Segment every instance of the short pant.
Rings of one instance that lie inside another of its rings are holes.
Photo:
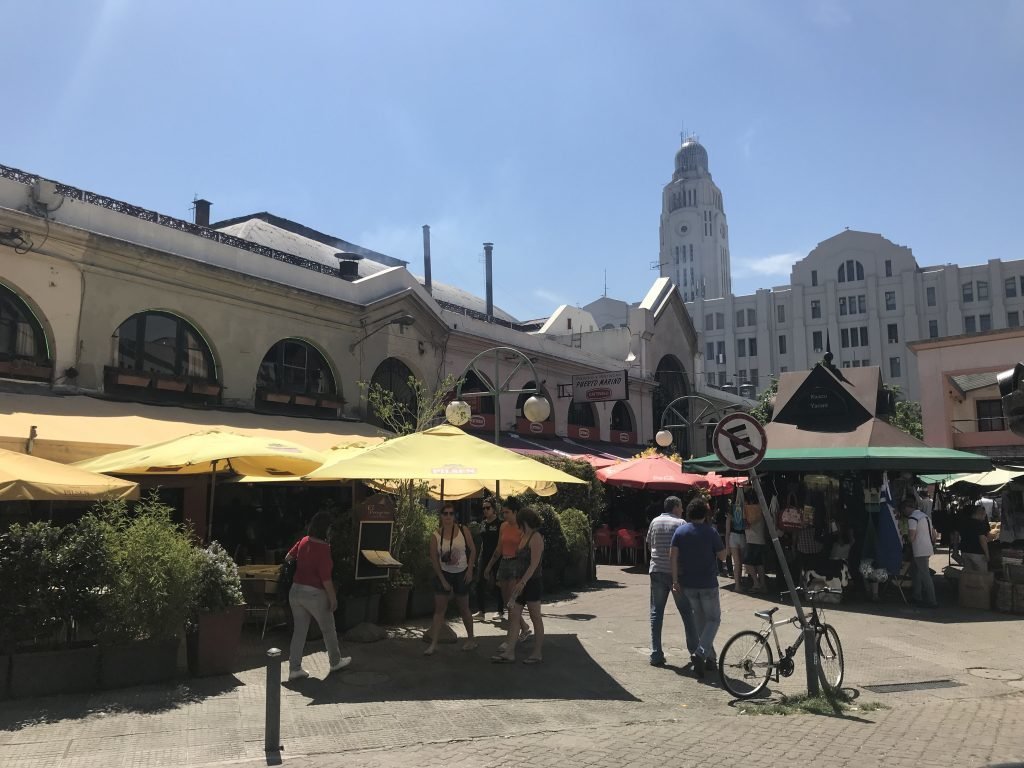
[[[542,579],[538,578],[532,578],[525,584],[523,589],[516,598],[516,602],[520,605],[525,605],[532,602],[540,602],[542,594]]]
[[[746,539],[743,532],[731,531],[729,538],[729,547],[732,549],[744,549],[746,546]]]
[[[518,578],[517,569],[517,562],[516,558],[503,558],[499,562],[497,573],[497,581],[514,581]]]
[[[748,542],[746,545],[746,550],[744,558],[744,564],[754,566],[763,566],[765,563],[765,555],[766,545],[760,544],[753,544]]]
[[[443,572],[445,578],[452,587],[451,591],[445,590],[439,579],[435,575],[434,582],[435,594],[441,596],[464,596],[468,595],[469,589],[469,583],[466,579],[467,571],[464,570],[459,572]]]

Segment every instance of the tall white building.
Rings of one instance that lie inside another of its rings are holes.
[[[897,245],[878,234],[847,230],[824,241],[793,266],[789,285],[759,290],[751,295],[696,300],[686,303],[699,334],[698,374],[711,386],[742,390],[744,383],[760,390],[767,386],[772,375],[811,368],[830,344],[836,365],[846,368],[879,365],[886,384],[899,386],[907,399],[920,399],[916,357],[907,349],[907,342],[1018,327],[1024,324],[1024,260],[1004,261],[994,258],[980,265],[919,267],[909,247]]]
[[[731,292],[730,258],[728,239],[728,226],[724,210],[722,194],[709,173],[707,152],[695,137],[687,137],[675,156],[675,169],[672,179],[664,188],[660,232],[660,274],[676,284],[686,301],[722,298]]]

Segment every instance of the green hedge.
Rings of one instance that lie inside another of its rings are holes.
[[[524,495],[524,501],[534,506],[538,503],[548,504],[556,509],[580,509],[588,518],[592,526],[596,525],[601,519],[606,503],[604,485],[597,480],[594,467],[587,462],[546,456],[537,458],[537,460],[585,481],[585,484],[561,483],[553,496],[539,497],[531,492]]]

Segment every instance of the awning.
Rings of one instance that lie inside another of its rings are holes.
[[[988,457],[945,448],[917,447],[847,447],[835,448],[824,447],[796,449],[768,449],[764,459],[756,468],[761,472],[806,471],[849,471],[880,470],[918,472],[953,471],[984,471],[991,468],[991,462]],[[704,471],[724,469],[714,453],[686,462],[687,467]]]
[[[545,456],[586,461],[598,469],[631,458],[641,449],[637,447],[605,442],[573,440],[559,437],[549,439],[528,437],[511,433],[502,433],[499,445],[521,454],[531,456]]]
[[[0,393],[0,448],[24,453],[32,427],[37,431],[31,454],[62,463],[70,463],[129,448],[173,439],[204,430],[218,429],[256,436],[288,440],[318,451],[326,451],[335,446],[381,438],[381,430],[367,423],[268,415],[222,409],[198,409],[114,401],[82,395],[37,395]]]

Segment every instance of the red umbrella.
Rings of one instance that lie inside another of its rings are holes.
[[[596,475],[601,482],[614,486],[651,490],[683,490],[694,487],[709,487],[709,482],[704,475],[683,472],[678,463],[660,455],[656,455],[629,460],[613,466],[597,470]]]
[[[745,485],[749,479],[745,477],[725,477],[712,472],[705,476],[708,482],[711,495],[715,496],[732,494],[737,486]]]

